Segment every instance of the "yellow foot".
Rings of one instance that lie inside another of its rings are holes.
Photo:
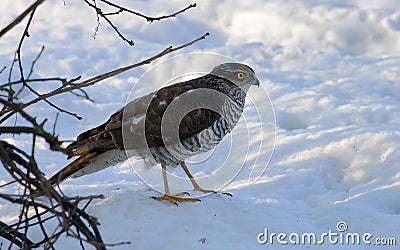
[[[195,198],[182,197],[178,197],[187,194],[184,192],[177,195],[179,195],[179,196],[165,195],[157,197],[150,197],[158,201],[162,201],[165,200],[177,206],[178,206],[178,203],[176,202],[197,202],[202,200]]]

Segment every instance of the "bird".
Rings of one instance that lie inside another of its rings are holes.
[[[212,69],[209,73],[199,77],[167,86],[156,91],[133,100],[110,116],[108,120],[102,124],[79,135],[76,140],[66,147],[68,158],[79,157],[48,179],[50,184],[54,186],[71,177],[75,178],[96,172],[124,161],[131,156],[142,158],[149,167],[159,164],[161,165],[164,188],[164,194],[153,199],[160,201],[164,200],[174,204],[178,202],[192,202],[199,201],[199,199],[184,196],[185,192],[174,194],[170,194],[166,171],[168,167],[174,167],[181,166],[188,177],[195,191],[206,193],[216,192],[212,190],[203,189],[196,181],[186,165],[185,161],[192,156],[206,152],[215,147],[226,135],[230,133],[239,121],[244,109],[246,95],[251,85],[259,86],[260,82],[253,69],[245,64],[228,62],[219,64]]]

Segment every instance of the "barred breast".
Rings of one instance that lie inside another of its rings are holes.
[[[181,141],[181,144],[170,145],[167,147],[159,147],[149,148],[156,162],[165,164],[169,166],[177,166],[179,162],[198,154],[207,152],[213,148],[233,129],[240,119],[242,114],[245,102],[244,98],[238,94],[235,99],[228,98],[225,102],[221,110],[222,110],[221,117],[214,122],[209,128],[203,130],[196,135]]]

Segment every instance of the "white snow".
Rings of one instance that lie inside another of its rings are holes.
[[[128,241],[132,244],[115,247],[119,249],[397,249],[396,246],[331,244],[327,239],[322,245],[281,245],[275,236],[274,244],[259,245],[256,237],[267,228],[269,233],[314,233],[318,235],[332,231],[337,233],[337,223],[344,220],[348,227],[346,233],[373,234],[372,241],[379,237],[394,237],[400,245],[400,4],[397,0],[371,1],[316,1],[273,0],[235,1],[206,1],[197,2],[198,6],[173,19],[148,24],[139,18],[119,16],[115,19],[121,31],[136,42],[135,47],[128,47],[103,21],[95,41],[92,37],[96,22],[95,13],[79,1],[46,1],[38,10],[23,49],[24,63],[27,69],[42,45],[46,46],[44,54],[35,67],[35,77],[61,76],[71,78],[81,75],[85,78],[127,65],[154,54],[171,45],[178,45],[210,31],[210,37],[174,55],[186,52],[204,52],[221,54],[252,66],[263,86],[250,88],[244,117],[230,137],[226,138],[205,160],[188,166],[203,188],[220,186],[217,178],[203,179],[228,160],[232,169],[241,171],[223,190],[232,193],[233,197],[219,194],[202,197],[200,203],[180,203],[178,207],[165,202],[157,202],[148,197],[161,195],[148,187],[133,171],[128,161],[94,174],[67,181],[61,186],[67,195],[105,194],[105,199],[94,202],[87,210],[98,218],[105,243]],[[56,129],[63,139],[73,139],[80,133],[103,122],[124,104],[133,88],[136,96],[141,96],[160,87],[172,78],[184,73],[209,71],[219,59],[204,57],[201,62],[184,57],[165,66],[150,77],[140,81],[141,75],[161,61],[128,72],[86,89],[95,103],[68,94],[51,100],[84,118],[80,121],[61,114]],[[119,3],[153,16],[170,13],[189,5],[183,1],[169,1],[168,5],[155,1],[124,1]],[[69,163],[62,154],[48,153],[46,143],[39,141],[36,155],[47,177]],[[0,39],[0,66],[10,66],[24,24]],[[0,11],[0,28],[5,25],[28,5],[23,1],[5,0]],[[15,207],[0,200],[0,221],[14,222],[20,212]],[[142,161],[133,161],[134,169],[153,174],[163,187],[159,168],[145,169]],[[1,135],[2,139],[29,149],[30,138]],[[71,238],[62,238],[56,249],[77,249],[80,244]],[[39,117],[47,117],[51,108],[43,103],[29,109]],[[172,192],[191,190],[190,181],[185,180],[183,184],[171,183]],[[268,168],[255,183],[253,166],[258,174],[268,163]],[[0,75],[0,83],[7,82],[8,70]],[[48,90],[47,84],[37,84],[40,92]],[[175,169],[174,175],[184,177],[183,170]],[[50,131],[55,117],[51,116],[47,125]],[[270,161],[271,146],[275,141],[274,153]],[[260,120],[265,125],[260,132]],[[12,77],[19,77],[16,70]],[[271,108],[266,91],[272,103]]]

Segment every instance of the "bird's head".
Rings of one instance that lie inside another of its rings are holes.
[[[260,83],[253,69],[248,66],[244,64],[238,63],[224,63],[218,65],[214,67],[210,74],[218,76],[226,79],[233,83],[237,86],[241,88],[246,92],[247,92],[251,85],[255,85],[259,87]]]

